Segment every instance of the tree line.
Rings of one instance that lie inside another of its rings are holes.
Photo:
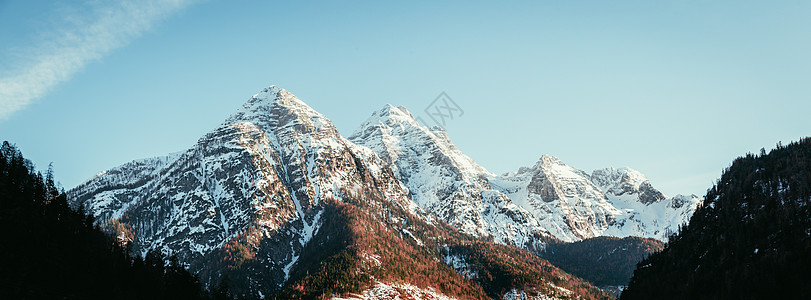
[[[751,154],[738,158],[723,173],[720,179],[706,194],[704,203],[694,214],[688,224],[671,237],[665,249],[640,262],[628,288],[621,294],[621,299],[811,299],[811,137],[784,146],[780,144],[767,154],[764,148],[759,155]]]
[[[25,158],[17,147],[6,141],[0,147],[0,240],[0,298],[6,299],[224,299],[230,296],[226,288],[218,288],[211,294],[202,288],[195,276],[189,273],[177,259],[165,257],[157,252],[150,252],[145,257],[130,255],[129,251],[97,226],[94,219],[81,210],[75,211],[68,206],[64,190],[55,183],[53,170],[50,166],[44,174],[35,170],[34,164]]]

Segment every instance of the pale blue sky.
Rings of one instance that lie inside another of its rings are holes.
[[[419,113],[444,90],[466,113],[446,126],[451,138],[459,148],[492,172],[502,173],[534,164],[542,154],[550,154],[579,169],[628,166],[645,173],[665,194],[703,194],[735,157],[807,136],[811,127],[811,1],[568,1],[480,2],[462,1],[315,3],[252,1],[92,1],[0,1],[0,138],[12,141],[42,169],[53,161],[57,177],[67,189],[102,171],[134,159],[155,156],[186,149],[258,91],[272,83],[288,90],[331,119],[346,137],[374,111],[391,102]]]

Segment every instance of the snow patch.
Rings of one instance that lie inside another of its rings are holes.
[[[421,288],[408,283],[385,283],[377,281],[375,285],[359,294],[352,294],[340,296],[334,295],[329,299],[342,300],[378,300],[401,299],[445,300],[457,299],[445,295],[431,287]]]

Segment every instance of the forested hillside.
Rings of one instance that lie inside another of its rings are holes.
[[[291,271],[289,281],[273,294],[265,296],[272,299],[319,299],[361,293],[381,282],[402,282],[427,291],[431,290],[460,299],[485,299],[510,294],[521,296],[555,295],[562,298],[604,299],[609,297],[589,284],[520,249],[479,241],[443,223],[430,224],[394,204],[371,197],[328,202],[323,211],[324,226],[302,252],[303,259]],[[177,259],[151,251],[143,259],[121,245],[132,238],[115,223],[105,223],[109,232],[125,233],[114,236],[107,233],[82,211],[74,211],[68,206],[65,194],[57,188],[51,168],[44,174],[37,172],[31,162],[25,159],[17,148],[5,142],[0,150],[0,229],[5,240],[0,246],[0,299],[227,299],[247,297],[241,292],[245,288],[239,279],[261,262],[250,252],[247,235],[241,235],[228,243],[216,254],[224,259],[213,262],[222,265],[222,279],[210,295],[201,287],[196,276],[191,275]]]
[[[45,175],[35,171],[33,164],[24,158],[19,149],[5,141],[0,149],[0,235],[3,239],[0,246],[0,299],[200,299],[207,298],[194,276],[190,275],[176,260],[171,259],[167,266],[159,253],[152,252],[143,259],[129,256],[123,247],[93,224],[93,219],[70,209],[63,192],[57,188],[51,167]]]
[[[652,253],[663,250],[663,243],[655,239],[636,237],[619,238],[613,237],[598,237],[572,243],[549,243],[540,256],[567,272],[587,280],[597,286],[626,286],[630,280],[637,263]]]
[[[672,237],[664,250],[640,262],[628,289],[623,293],[621,299],[811,299],[811,188],[811,137],[785,146],[779,145],[768,154],[763,149],[759,155],[748,154],[735,160],[723,173],[717,184],[708,191],[703,207],[699,208],[686,227]]]

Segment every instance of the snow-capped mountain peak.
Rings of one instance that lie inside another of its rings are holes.
[[[404,106],[395,106],[387,103],[386,105],[371,115],[350,137],[365,134],[358,131],[362,129],[369,129],[373,130],[382,127],[400,127],[400,130],[407,131],[417,130],[422,131],[427,130],[427,128],[419,124],[417,120],[413,116]]]
[[[339,136],[338,131],[330,120],[286,90],[275,86],[269,86],[253,96],[241,107],[221,124],[228,125],[250,122],[262,130],[266,131],[293,130],[302,134],[316,133],[320,136]]]
[[[417,125],[416,120],[410,112],[403,106],[395,106],[388,104],[379,110],[377,114],[380,120],[390,124],[395,124],[401,122],[407,122],[412,123]]]
[[[369,147],[377,153],[385,161],[390,163],[394,162],[412,146],[425,145],[432,149],[421,149],[432,151],[434,160],[448,160],[452,161],[451,165],[467,175],[475,177],[483,173],[489,173],[472,159],[460,151],[449,139],[445,131],[420,125],[410,112],[405,107],[388,104],[373,114],[348,138],[356,143]],[[413,169],[417,165],[411,165]],[[395,169],[399,169],[398,165]]]
[[[608,194],[616,196],[620,196],[628,194],[633,195],[637,195],[638,200],[645,204],[649,204],[663,200],[667,197],[664,194],[654,188],[646,176],[639,172],[630,168],[627,167],[618,169],[612,168],[608,168],[592,171],[591,180],[600,187]]]
[[[544,154],[535,165],[532,169],[539,170],[543,170],[558,179],[577,180],[582,180],[589,175],[580,170],[572,167],[566,164],[556,157]]]
[[[595,170],[593,171],[591,176],[593,181],[600,186],[606,186],[619,183],[626,183],[636,188],[645,181],[649,181],[647,177],[638,171],[625,166],[624,168],[607,168]]]
[[[218,127],[204,136],[192,147],[178,154],[162,158],[140,160],[111,169],[68,192],[73,205],[82,207],[102,222],[122,222],[135,232],[135,249],[143,254],[152,249],[175,255],[201,273],[208,284],[216,284],[217,261],[211,261],[212,256],[220,257],[226,247],[247,247],[257,265],[252,267],[256,274],[263,274],[263,283],[252,285],[252,289],[266,292],[285,282],[306,245],[319,230],[325,203],[354,199],[381,199],[416,214],[422,212],[408,197],[408,192],[379,158],[367,148],[356,145],[342,137],[328,119],[285,90],[272,85],[256,94]]]
[[[385,161],[390,163],[398,179],[408,187],[413,201],[426,211],[468,233],[479,236],[493,236],[497,241],[523,246],[532,241],[535,236],[548,236],[548,232],[537,224],[526,211],[513,203],[504,194],[490,186],[486,178],[493,175],[458,149],[450,140],[445,131],[420,125],[405,108],[387,105],[376,112],[355,131],[349,138],[353,142],[370,148]]]
[[[633,235],[666,239],[666,232],[676,227],[687,218],[699,199],[687,197],[664,201],[666,197],[653,187],[642,173],[629,168],[598,170],[590,174],[570,166],[554,156],[544,155],[531,167],[522,167],[517,171],[498,176],[489,172],[455,147],[445,131],[421,126],[405,108],[386,105],[360,126],[350,138],[355,143],[369,147],[385,161],[391,163],[399,179],[410,189],[413,200],[427,211],[469,233],[486,236],[491,235],[498,239],[507,238],[506,242],[518,245],[526,244],[527,234],[503,234],[511,224],[487,224],[486,220],[495,219],[504,214],[522,216],[521,226],[538,235],[551,235],[561,240],[572,241],[603,235],[624,237]],[[496,213],[485,208],[487,198],[494,207],[509,207]],[[640,213],[655,216],[640,222]]]
[[[490,176],[489,181],[495,185],[513,201],[527,210],[542,226],[550,231],[554,237],[564,241],[576,241],[582,239],[599,236],[614,222],[615,217],[622,213],[606,202],[602,190],[590,181],[587,174],[564,163],[555,157],[544,154],[533,167],[520,169],[515,173],[509,173],[499,176]]]
[[[572,241],[608,233],[615,219],[622,219],[624,211],[614,208],[588,175],[551,156],[542,156],[537,164],[509,176],[495,176],[457,148],[443,129],[421,126],[406,108],[387,105],[377,111],[348,139],[340,135],[330,120],[284,89],[271,85],[250,98],[233,114],[189,149],[164,157],[139,160],[106,171],[68,192],[71,204],[93,214],[100,224],[112,224],[117,229],[133,232],[132,249],[141,254],[155,250],[178,257],[209,286],[216,285],[220,277],[232,271],[242,292],[260,297],[294,281],[305,282],[326,248],[342,252],[341,248],[364,244],[369,248],[336,253],[334,257],[358,256],[360,262],[352,272],[364,272],[366,267],[382,267],[380,257],[354,251],[380,251],[408,242],[430,251],[456,229],[436,220],[443,220],[463,232],[538,252],[551,239]]]
[[[536,166],[544,166],[561,165],[565,165],[561,160],[554,156],[549,155],[547,154],[543,154],[536,164]]]

